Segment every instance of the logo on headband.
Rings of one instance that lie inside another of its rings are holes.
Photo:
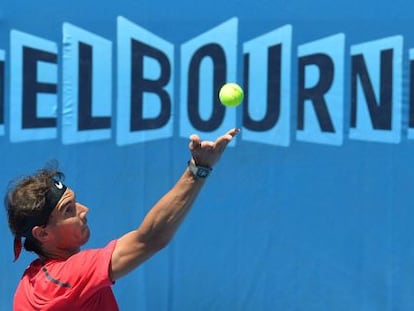
[[[60,190],[63,189],[64,185],[63,187],[63,184],[59,181],[54,183],[56,187]]]

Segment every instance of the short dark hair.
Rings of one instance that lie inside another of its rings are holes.
[[[32,251],[40,255],[42,254],[41,243],[30,234],[26,233],[28,223],[35,217],[41,219],[39,226],[46,225],[49,219],[42,216],[42,212],[45,206],[45,196],[47,192],[51,187],[54,181],[59,180],[63,180],[64,174],[57,169],[57,162],[55,162],[48,167],[43,168],[31,175],[18,178],[14,180],[10,183],[5,196],[5,205],[7,213],[9,227],[12,233],[18,238],[25,237],[24,248],[28,251]]]

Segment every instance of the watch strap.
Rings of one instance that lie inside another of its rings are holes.
[[[196,165],[192,160],[188,161],[188,167],[192,174],[197,178],[205,178],[209,176],[212,170],[212,168],[203,166]]]

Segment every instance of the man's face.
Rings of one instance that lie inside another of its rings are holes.
[[[48,232],[51,236],[49,242],[52,243],[55,248],[62,250],[66,250],[70,252],[78,252],[81,246],[89,240],[90,232],[87,223],[86,215],[88,211],[87,207],[77,202],[74,192],[70,189],[68,187],[59,201],[56,207],[51,214],[49,220],[48,224],[46,227]]]

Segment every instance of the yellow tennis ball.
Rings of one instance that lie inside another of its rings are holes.
[[[243,101],[244,95],[243,89],[237,84],[235,83],[225,83],[221,88],[219,92],[219,97],[220,101],[224,106],[229,107],[235,107],[237,106]]]

